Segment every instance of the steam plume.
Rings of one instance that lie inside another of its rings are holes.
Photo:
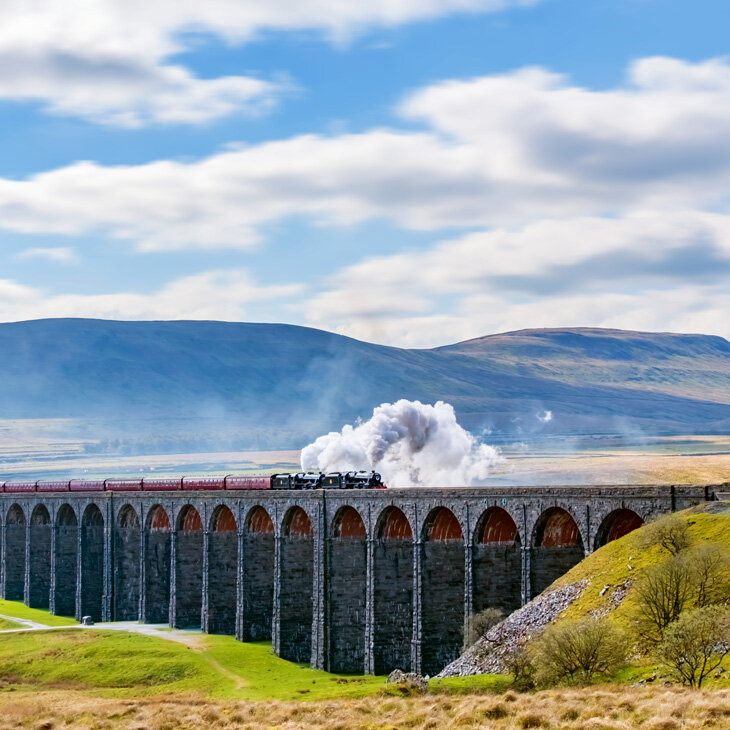
[[[440,401],[432,405],[403,399],[393,403],[385,403],[375,408],[371,419],[355,426],[345,425],[340,432],[331,432],[318,438],[300,452],[302,469],[318,471],[374,470],[380,472],[385,483],[391,487],[428,486],[463,486],[477,484],[486,479],[491,468],[503,458],[495,448],[481,443],[457,423],[453,406]]]

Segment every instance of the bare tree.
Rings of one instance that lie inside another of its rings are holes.
[[[607,675],[616,669],[626,658],[628,646],[622,631],[607,619],[586,618],[575,621],[563,621],[551,626],[533,643],[531,651],[531,662],[534,667],[538,684],[548,685],[562,682],[589,681],[596,675]]]
[[[676,556],[689,547],[691,543],[691,536],[689,532],[689,523],[684,516],[674,513],[661,517],[647,524],[643,529],[642,546],[648,548],[658,545],[672,556]]]
[[[634,614],[634,623],[639,638],[646,644],[653,645],[661,641],[665,629],[668,625],[677,620],[684,609],[692,606],[695,598],[696,583],[691,560],[683,555],[677,555],[659,564],[650,566],[643,570],[636,582],[634,591],[636,608]]]
[[[504,618],[504,614],[498,609],[494,607],[489,607],[479,612],[471,615],[465,621],[463,646],[465,650],[471,646],[486,635],[489,630],[501,622]]]
[[[725,656],[730,652],[730,615],[725,607],[710,606],[685,612],[673,623],[666,628],[662,642],[658,645],[658,655],[663,662],[672,669],[675,674],[683,683],[693,687],[701,687],[705,678],[720,665]]]
[[[688,554],[696,590],[695,604],[698,608],[725,602],[730,598],[730,583],[727,579],[730,575],[730,551],[725,545],[714,543],[707,543],[693,547]]]

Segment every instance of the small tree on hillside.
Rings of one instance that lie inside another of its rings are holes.
[[[725,656],[730,652],[730,615],[725,607],[711,606],[685,612],[673,623],[666,628],[663,639],[658,648],[658,654],[663,663],[670,667],[682,682],[692,687],[701,687],[705,678],[720,665]]]
[[[678,619],[683,610],[691,606],[695,598],[696,582],[691,561],[685,555],[677,555],[659,564],[650,566],[643,570],[636,582],[634,592],[636,606],[634,614],[634,622],[638,636],[645,644],[654,645],[661,641],[665,628]]]
[[[688,548],[691,544],[691,539],[688,522],[683,516],[673,513],[661,517],[647,524],[643,529],[642,546],[648,548],[658,545],[671,556],[676,556]]]
[[[471,615],[465,621],[463,646],[465,650],[471,646],[487,634],[488,631],[499,623],[504,619],[504,614],[498,609],[493,607],[489,607],[479,612]]]
[[[688,553],[692,573],[695,584],[695,606],[704,607],[725,602],[730,598],[730,550],[724,545],[713,543],[706,543],[692,548]]]
[[[625,660],[628,649],[627,642],[622,632],[606,619],[586,618],[575,621],[563,621],[548,627],[544,634],[533,643],[531,651],[531,662],[535,669],[537,683],[547,685],[563,682],[589,681],[596,675],[606,675],[611,673]]]

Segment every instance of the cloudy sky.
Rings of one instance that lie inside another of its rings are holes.
[[[577,325],[710,333],[730,337],[730,54],[726,0],[255,0],[2,0],[0,25],[0,322],[60,315],[144,320],[207,318],[306,324],[377,342],[409,346],[429,346],[517,328]]]

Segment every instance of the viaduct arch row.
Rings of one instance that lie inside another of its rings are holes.
[[[94,620],[140,620],[233,635],[240,640],[271,640],[274,651],[284,658],[343,673],[387,673],[395,667],[433,675],[460,654],[464,618],[491,605],[509,613],[530,600],[590,552],[631,531],[653,517],[714,498],[713,487],[500,487],[314,491],[63,493],[0,495],[0,592],[3,597],[78,618],[90,614]]]

